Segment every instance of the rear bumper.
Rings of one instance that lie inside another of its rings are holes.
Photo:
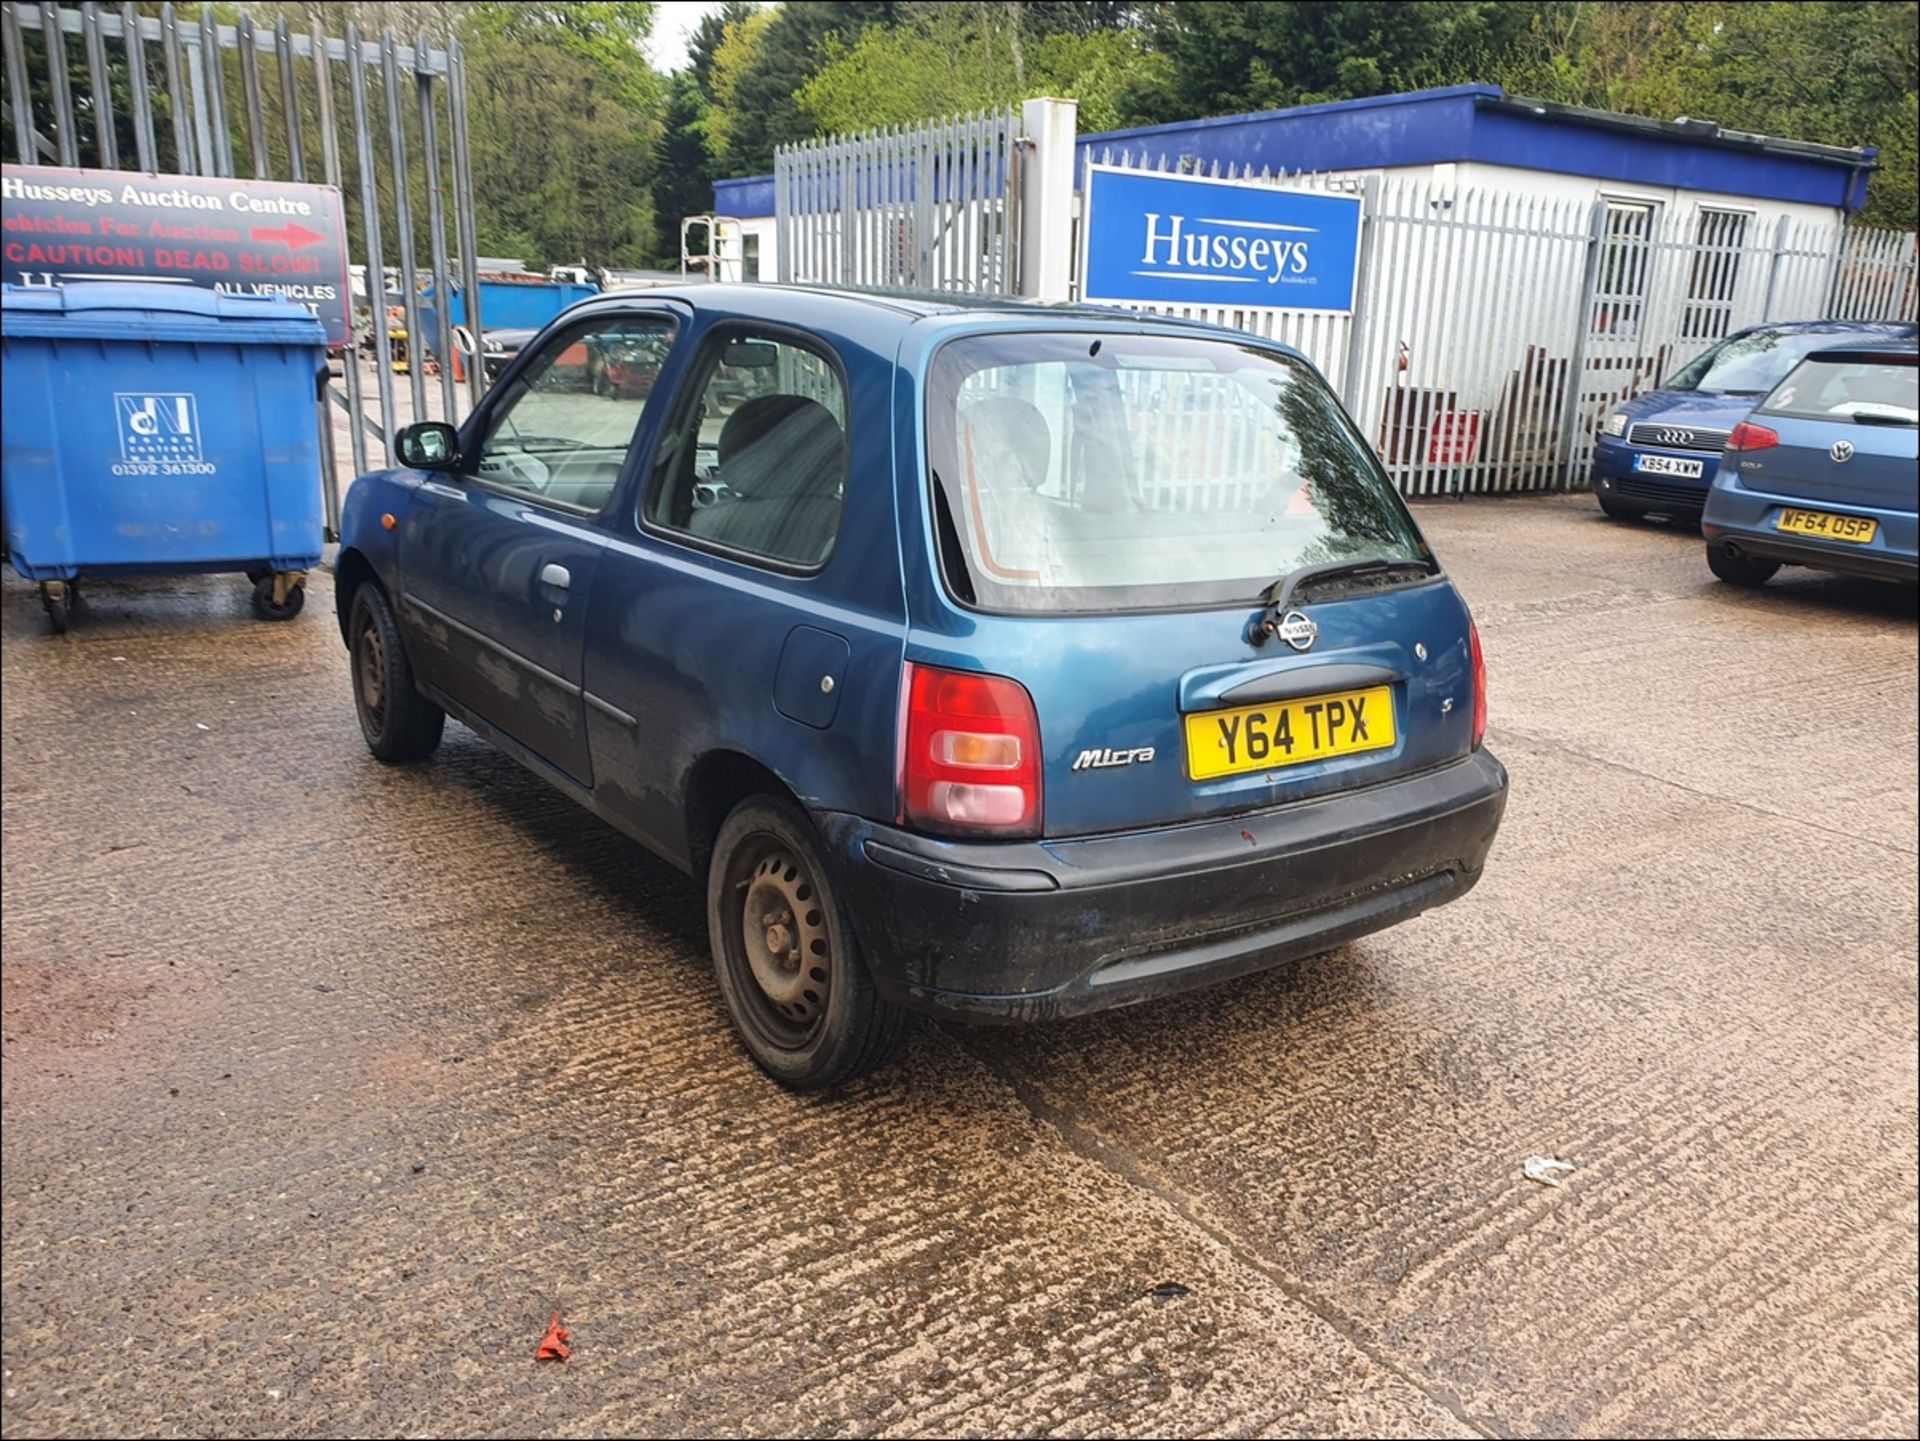
[[[1478,879],[1504,810],[1509,778],[1500,763],[1483,750],[1444,768],[1353,792],[1197,825],[1082,839],[990,844],[937,841],[838,813],[820,817],[837,864],[839,884],[878,985],[889,999],[914,1009],[978,1020],[1026,1022],[1086,1013],[1213,983],[1333,948],[1464,894]]]
[[[1888,509],[1782,495],[1749,488],[1730,476],[1713,489],[1701,526],[1708,544],[1736,549],[1742,553],[1837,573],[1908,583],[1920,580],[1920,516],[1913,511]],[[1863,545],[1780,533],[1775,527],[1783,507],[1873,518],[1877,523],[1875,538]]]

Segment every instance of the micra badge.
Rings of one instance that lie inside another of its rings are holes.
[[[1148,764],[1154,759],[1155,751],[1151,746],[1126,750],[1115,750],[1108,748],[1097,748],[1081,750],[1070,768],[1076,772],[1093,769],[1122,767],[1137,764]]]

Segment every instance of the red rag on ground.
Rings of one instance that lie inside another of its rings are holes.
[[[536,1359],[540,1361],[567,1359],[570,1355],[569,1330],[561,1325],[558,1311],[553,1311],[549,1326],[538,1347]]]

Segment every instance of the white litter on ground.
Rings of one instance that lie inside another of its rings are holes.
[[[1530,1156],[1523,1163],[1523,1174],[1527,1179],[1558,1188],[1563,1176],[1572,1174],[1575,1169],[1573,1164],[1559,1159],[1541,1156]]]

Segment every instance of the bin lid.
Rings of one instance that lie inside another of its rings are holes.
[[[325,326],[301,305],[278,296],[224,294],[186,284],[109,280],[38,286],[0,286],[0,333],[9,338],[145,340],[225,344],[326,345]]]

